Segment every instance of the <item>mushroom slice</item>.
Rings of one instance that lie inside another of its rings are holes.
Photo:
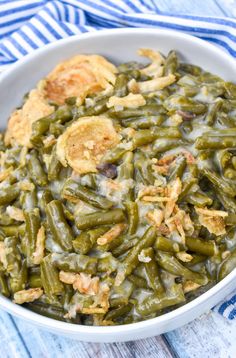
[[[117,69],[113,64],[107,61],[104,57],[97,55],[77,55],[63,62],[56,66],[46,79],[46,91],[49,99],[59,104],[63,104],[65,99],[69,97],[78,97],[82,100],[89,94],[95,93],[106,89],[115,83]]]
[[[58,138],[56,150],[59,159],[63,166],[67,166],[68,164],[79,174],[84,174],[90,172],[97,172],[96,167],[100,160],[107,150],[117,145],[120,139],[110,119],[100,116],[93,116],[89,117],[83,117],[75,122]]]
[[[6,145],[12,144],[10,145],[18,144],[27,147],[33,147],[30,141],[32,130],[32,123],[43,117],[44,117],[50,114],[54,111],[54,107],[49,105],[46,99],[44,90],[37,88],[31,91],[28,98],[21,109],[19,109],[13,112],[8,122],[8,125],[4,140]]]

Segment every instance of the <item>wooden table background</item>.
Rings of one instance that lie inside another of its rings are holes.
[[[0,358],[26,358],[30,357],[37,358],[58,358],[62,357],[81,358],[97,357],[102,358],[145,358],[149,357],[164,358],[236,358],[236,318],[233,322],[220,316],[217,312],[211,311],[183,327],[163,335],[148,339],[124,343],[105,344],[91,343],[83,343],[52,334],[36,328],[32,325],[14,317],[0,310]],[[167,11],[172,13],[181,14],[224,16],[236,17],[236,0],[154,0],[161,11]]]

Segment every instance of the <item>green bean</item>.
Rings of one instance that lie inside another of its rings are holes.
[[[76,226],[81,230],[83,230],[91,228],[102,225],[111,225],[125,221],[125,217],[124,212],[120,209],[111,209],[108,211],[101,211],[89,214],[80,214],[80,215],[76,217]]]
[[[6,276],[2,273],[0,273],[0,290],[1,294],[7,297],[11,296],[10,295],[8,284],[8,281]]]
[[[44,170],[36,153],[36,151],[31,151],[30,158],[28,162],[28,168],[30,175],[35,183],[36,184],[40,186],[45,186],[47,183],[47,177]]]
[[[181,139],[177,140],[179,139],[164,138],[160,138],[155,141],[154,141],[152,149],[154,154],[155,155],[159,153],[162,153],[175,148],[184,146],[189,144],[188,142]]]
[[[215,187],[221,192],[231,197],[234,197],[235,195],[235,188],[234,188],[224,180],[216,173],[206,168],[201,170],[202,174],[208,178],[208,179],[213,185]]]
[[[101,114],[107,111],[107,105],[106,107],[107,101],[108,100],[106,97],[99,100],[92,106],[87,108],[84,113],[84,116],[96,116]]]
[[[125,203],[128,219],[129,228],[128,229],[128,234],[132,235],[135,234],[136,231],[138,226],[139,219],[138,206],[136,202],[132,202],[130,201]]]
[[[149,227],[143,236],[135,246],[131,249],[126,257],[122,262],[118,271],[116,278],[116,283],[114,284],[118,285],[130,274],[131,274],[137,265],[139,261],[138,256],[143,249],[153,245],[152,244],[154,243],[156,236],[156,231],[154,227]]]
[[[69,225],[66,221],[64,216],[62,203],[61,202],[57,200],[53,200],[47,204],[46,211],[47,219],[50,230],[54,238],[59,244],[64,251],[70,251],[72,250],[72,246],[73,234],[71,229]]]
[[[20,192],[19,188],[18,188],[17,184],[13,184],[13,185],[5,187],[0,188],[0,205],[5,205],[9,204],[15,200],[19,196]]]
[[[147,281],[143,278],[139,276],[132,274],[130,274],[127,279],[135,285],[136,287],[141,288],[148,288],[148,286]]]
[[[116,271],[118,264],[118,260],[114,257],[113,257],[111,253],[110,253],[103,257],[98,259],[98,264],[97,268],[99,272],[103,272],[110,273]]]
[[[1,229],[3,232],[5,236],[14,236],[18,237],[20,235],[24,234],[25,229],[25,225],[23,224],[21,225],[16,225],[2,226]]]
[[[111,320],[118,319],[123,316],[126,315],[132,310],[133,306],[133,305],[129,303],[129,304],[113,309],[108,312],[105,317],[105,320]]]
[[[97,259],[93,257],[90,257],[86,255],[82,255],[73,253],[54,253],[52,254],[51,255],[51,260],[54,266],[58,268],[60,270],[76,272],[85,272],[91,274],[96,274],[97,266]]]
[[[185,157],[183,156],[178,156],[174,164],[171,169],[170,173],[168,177],[168,181],[170,182],[178,177],[181,179],[183,175],[186,168],[187,162]]]
[[[22,193],[21,201],[22,203],[22,207],[25,211],[32,210],[38,206],[38,202],[36,189],[31,190],[33,191],[27,191]]]
[[[69,200],[70,198],[83,200],[84,201],[92,205],[101,209],[107,209],[111,208],[114,204],[109,200],[93,191],[70,179],[68,180],[67,180],[63,187],[62,192],[62,197],[63,197]]]
[[[223,101],[222,99],[218,99],[215,103],[214,102],[210,108],[210,109],[205,118],[205,122],[208,123],[206,124],[212,126],[215,120],[217,113],[221,108]]]
[[[227,98],[234,99],[236,99],[236,85],[234,83],[230,82],[226,82],[225,81],[224,86],[226,90],[226,92]]]
[[[7,237],[4,241],[6,256],[6,270],[7,272],[10,276],[10,283],[9,281],[11,292],[16,292],[25,288],[25,286],[27,279],[27,272],[26,263],[24,260],[22,263],[21,258],[20,251],[17,245],[18,241],[16,237]]]
[[[219,281],[226,277],[234,268],[235,270],[236,264],[236,249],[234,249],[230,254],[223,262],[220,267],[220,269],[218,275],[218,279]]]
[[[126,74],[119,74],[116,79],[116,81],[114,87],[114,95],[119,97],[123,97],[127,95],[128,94],[128,90],[127,86],[129,79]]]
[[[41,221],[40,218],[39,211],[38,209],[31,211],[24,211],[26,235],[25,233],[26,239],[26,249],[27,261],[27,265],[30,266],[34,265],[34,257],[33,255],[35,251],[36,247],[37,235],[40,228]]]
[[[32,273],[33,274],[30,274],[28,279],[29,283],[29,287],[32,288],[43,287],[42,284],[42,282],[40,274],[36,274]]]
[[[232,164],[234,169],[236,170],[236,156],[233,156],[232,159]]]
[[[62,167],[61,163],[60,162],[57,157],[56,152],[56,147],[55,145],[52,151],[51,157],[48,169],[48,180],[50,181],[57,180]]]
[[[126,305],[130,303],[130,297],[133,292],[135,287],[134,284],[127,279],[126,279],[118,286],[116,286],[112,285],[111,293],[110,298],[110,305],[112,308],[115,307],[119,307],[123,305]]]
[[[156,240],[154,244],[155,251],[156,250],[171,252],[175,253],[180,251],[180,248],[178,243],[172,240],[165,237],[159,236]]]
[[[107,227],[100,227],[95,229],[94,229],[86,231],[87,232],[82,232],[76,239],[72,241],[73,247],[76,253],[85,254],[87,254],[92,248],[96,242],[99,237],[109,230],[109,228]]]
[[[118,72],[121,73],[125,73],[129,72],[133,70],[137,70],[140,69],[140,63],[139,63],[135,61],[131,61],[129,62],[123,63],[118,66],[117,69],[118,67]]]
[[[232,180],[235,180],[236,178],[236,170],[235,170],[231,168],[227,168],[226,170],[225,168],[224,174],[225,178]]]
[[[212,205],[213,201],[210,197],[205,194],[205,193],[197,191],[189,194],[185,197],[185,201],[191,204],[199,207],[203,207]]]
[[[164,293],[164,289],[163,284],[161,281],[160,275],[160,271],[155,260],[154,249],[151,247],[142,250],[142,254],[143,256],[151,259],[151,260],[144,263],[145,268],[148,279],[150,286],[153,290],[155,292],[158,294],[162,294]]]
[[[121,120],[132,118],[140,117],[153,116],[161,114],[165,114],[166,112],[163,106],[158,104],[150,104],[152,105],[147,105],[140,107],[137,109],[126,109],[121,111],[117,111],[114,109],[110,109],[108,113],[113,118]]]
[[[112,250],[112,254],[116,257],[118,257],[122,255],[127,252],[128,252],[129,249],[131,249],[138,243],[139,239],[137,238],[132,238],[134,239],[125,240],[118,246],[114,249]]]
[[[207,109],[206,105],[200,102],[196,101],[192,99],[177,95],[173,95],[171,96],[165,100],[163,104],[166,110],[170,112],[175,112],[173,111],[180,110],[186,112],[190,112],[197,115],[205,113]]]
[[[233,198],[226,195],[218,190],[216,192],[217,197],[226,210],[227,211],[231,213],[236,213],[236,200]]]
[[[165,61],[164,68],[164,75],[174,74],[177,70],[179,65],[178,63],[178,59],[175,51],[170,51]]]
[[[203,285],[207,284],[208,280],[206,275],[195,272],[190,270],[185,267],[174,257],[168,253],[164,252],[158,251],[157,256],[157,261],[160,266],[166,271],[175,275],[181,276],[188,280],[190,280],[201,285]]]
[[[149,163],[146,156],[141,152],[136,152],[134,162],[135,174],[135,178],[136,182],[141,182],[146,185],[153,185],[156,179],[151,169],[151,163]]]
[[[50,305],[50,306],[42,304],[38,302],[37,303],[33,302],[35,303],[28,303],[27,302],[26,307],[32,311],[41,315],[44,316],[60,321],[69,322],[73,321],[73,319],[65,318],[66,313],[63,308]],[[75,322],[78,323],[80,322]]]
[[[166,117],[164,115],[160,114],[154,116],[136,117],[130,117],[132,118],[122,120],[122,122],[121,122],[124,127],[130,127],[136,129],[148,129],[154,126],[160,126],[164,121]]]
[[[64,288],[62,283],[59,279],[59,275],[58,271],[54,266],[52,260],[52,254],[45,256],[40,265],[41,273],[41,280],[44,291],[49,298],[51,298],[55,295],[60,295],[64,292]]]
[[[202,69],[198,66],[190,64],[184,63],[180,63],[180,70],[185,71],[183,72],[189,73],[194,76],[198,76],[202,73]]]
[[[215,241],[213,240],[205,240],[198,238],[190,237],[186,237],[186,245],[190,251],[191,251],[207,256],[214,256],[216,253],[216,248]]]
[[[236,137],[234,136],[230,136],[230,135],[226,137],[227,136],[222,137],[212,136],[203,135],[202,137],[198,137],[195,143],[196,150],[197,149],[201,150],[210,149],[220,149],[235,148],[236,146]]]
[[[236,213],[228,213],[228,215],[225,219],[226,225],[236,225]]]
[[[104,155],[101,160],[101,163],[115,163],[119,161],[126,153],[130,151],[131,147],[126,145],[121,145],[124,143],[121,143],[121,144],[110,150],[105,154]]]
[[[181,138],[181,134],[179,130],[175,127],[167,127],[163,128],[156,128],[139,130],[134,136],[133,139],[133,148],[136,148],[151,143],[158,138],[164,138],[162,137],[173,138]]]
[[[51,192],[48,188],[47,190],[44,190],[42,194],[41,198],[39,202],[39,205],[42,212],[44,215],[46,212],[46,208],[48,203],[50,203],[53,199],[53,197]]]
[[[185,297],[182,289],[182,285],[175,285],[172,289],[172,293],[168,295],[162,296],[164,295],[160,295],[154,294],[148,297],[142,302],[137,305],[136,309],[140,315],[144,316],[147,316],[151,314],[151,313],[155,313],[165,308],[179,304],[185,302]]]

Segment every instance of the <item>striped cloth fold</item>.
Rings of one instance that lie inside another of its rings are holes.
[[[81,33],[103,29],[127,27],[143,27],[178,30],[198,37],[204,39],[221,47],[231,55],[236,58],[236,20],[231,18],[209,17],[182,15],[176,15],[160,12],[158,8],[158,1],[151,0],[53,0],[0,0],[0,70],[2,70],[34,50],[54,41]],[[215,311],[228,318],[232,319],[236,317],[236,293],[214,308]]]

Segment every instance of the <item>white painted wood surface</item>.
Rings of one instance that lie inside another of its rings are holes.
[[[232,321],[225,319],[215,312],[211,311],[181,328],[161,336],[134,342],[110,344],[83,343],[52,334],[36,328],[20,319],[15,318],[0,310],[0,358],[62,358],[87,358],[91,357],[108,358],[145,358],[149,357],[162,358],[236,358],[236,320]],[[232,16],[236,17],[236,0],[154,0],[160,11],[182,14],[223,16]]]

